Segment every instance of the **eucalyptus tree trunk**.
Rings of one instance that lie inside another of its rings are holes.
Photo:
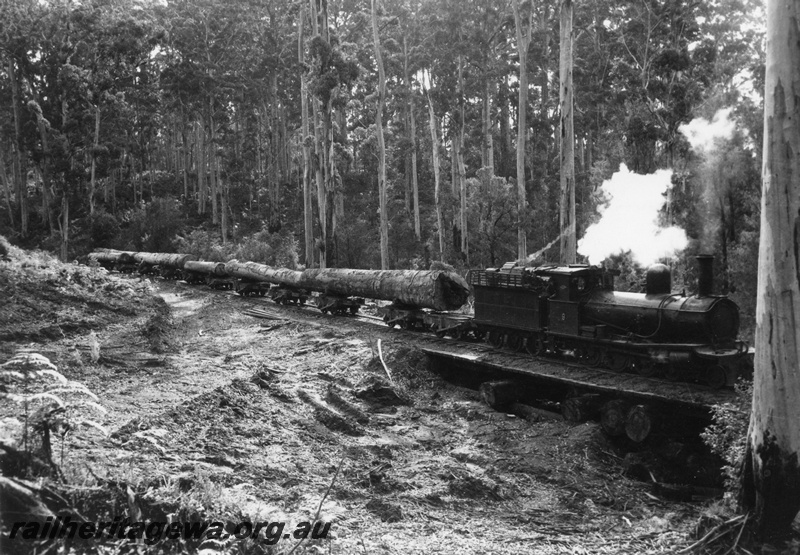
[[[465,102],[463,68],[463,56],[459,55],[458,83],[459,91],[459,126],[456,132],[457,134],[455,140],[458,146],[455,157],[457,165],[459,188],[460,210],[459,208],[461,236],[460,249],[465,256],[468,263],[468,236],[467,213],[467,192],[466,173],[463,150],[464,146],[465,122]]]
[[[574,152],[573,103],[572,57],[573,32],[572,27],[573,5],[572,0],[561,0],[560,25],[560,178],[561,191],[560,212],[560,261],[565,264],[574,264],[576,260],[575,185]]]
[[[328,213],[326,183],[323,172],[326,167],[324,137],[320,129],[323,117],[320,108],[320,101],[314,97],[312,104],[314,124],[315,170],[315,177],[317,188],[317,196],[320,227],[320,238],[317,243],[319,251],[319,267],[324,269],[327,265]],[[318,36],[320,32],[318,0],[309,0],[311,7],[312,32],[314,36]]]
[[[0,180],[3,184],[7,210],[8,210],[10,227],[14,229],[14,211],[12,207],[11,200],[12,193],[11,191],[10,180],[6,172],[6,165],[5,156],[3,151],[2,144],[0,144]],[[12,172],[13,170],[13,164],[12,166]]]
[[[14,126],[14,138],[13,143],[14,169],[13,176],[15,185],[16,197],[20,214],[20,232],[23,237],[27,235],[28,229],[27,180],[20,146],[21,140],[21,125],[19,109],[19,93],[14,61],[13,58],[9,58],[8,69],[8,73],[10,81],[12,97],[12,106]]]
[[[789,0],[785,2],[766,2],[767,32],[761,220],[758,273],[753,401],[743,475],[742,506],[753,515],[757,534],[763,540],[773,542],[790,536],[794,517],[800,508],[800,402],[800,338],[797,328],[800,316],[800,184],[796,179],[800,172],[800,89],[800,34],[796,23],[800,20],[800,0]]]
[[[301,130],[303,158],[303,168],[302,172],[303,186],[304,226],[305,250],[305,264],[308,269],[314,266],[313,212],[311,182],[312,163],[310,146],[308,142],[310,138],[307,82],[305,71],[301,71],[301,104],[302,126]],[[304,50],[305,4],[301,1],[298,25],[298,60],[299,64],[304,64]]]
[[[445,262],[445,254],[444,221],[441,194],[439,148],[439,143],[435,113],[429,91],[427,97],[429,116],[429,121],[432,149],[432,160],[435,188],[435,202],[439,242],[440,261]]]
[[[526,119],[528,88],[527,61],[528,47],[530,43],[532,30],[532,17],[529,17],[527,31],[524,33],[524,24],[520,11],[519,0],[513,0],[512,3],[514,15],[519,59],[519,80],[518,115],[517,144],[516,148],[517,156],[516,169],[517,173],[518,243],[518,259],[523,260],[527,257],[526,228],[527,212],[525,170],[525,152],[527,129]]]
[[[96,188],[96,161],[97,151],[99,147],[100,125],[100,109],[99,104],[95,106],[95,126],[94,133],[93,150],[91,159],[90,180],[89,195],[88,195],[90,214],[94,214],[94,196]]]
[[[379,97],[375,120],[378,145],[378,182],[380,213],[380,233],[381,267],[384,271],[389,268],[388,236],[388,220],[386,170],[386,157],[383,128],[383,112],[386,100],[386,78],[383,63],[376,11],[375,0],[371,0],[372,28],[376,62],[379,74],[378,89]]]
[[[417,149],[415,112],[413,91],[408,64],[407,39],[404,34],[403,41],[404,67],[404,78],[408,93],[408,103],[410,135],[411,161],[411,176],[413,203],[413,212],[415,236],[417,241],[421,241],[421,226],[419,202],[418,174],[417,167]]]
[[[216,138],[214,116],[213,99],[209,97],[208,104],[209,140],[207,144],[208,150],[207,156],[208,158],[209,180],[210,191],[212,202],[212,224],[216,225],[219,224],[219,205],[218,201],[219,189],[218,176],[216,170],[216,159],[217,161],[215,138]]]
[[[206,157],[205,134],[205,128],[201,117],[196,123],[196,139],[195,143],[196,155],[196,165],[199,193],[198,206],[198,214],[205,214],[206,210],[207,193],[206,176]]]
[[[483,146],[482,165],[491,169],[492,175],[494,175],[494,157],[493,134],[492,111],[492,99],[494,86],[487,70],[487,74],[484,78],[484,99],[482,115]]]

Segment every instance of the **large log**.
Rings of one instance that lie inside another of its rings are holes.
[[[133,257],[136,262],[143,263],[151,266],[156,265],[177,269],[183,269],[185,262],[196,258],[191,255],[185,254],[138,252],[134,253]]]
[[[88,258],[99,263],[123,263],[127,264],[135,262],[133,256],[136,252],[128,251],[119,251],[111,249],[99,249],[88,255]]]
[[[391,301],[406,305],[443,311],[457,309],[465,303],[469,295],[469,287],[466,281],[456,273],[439,270],[419,271],[396,270],[322,269],[310,269],[302,272],[300,286],[305,289],[335,295],[364,297]]]
[[[229,276],[258,281],[264,281],[275,284],[292,287],[298,287],[301,280],[301,272],[293,270],[281,268],[275,268],[265,265],[249,261],[241,262],[237,260],[232,260],[225,263],[225,270]]]
[[[211,274],[222,277],[227,276],[225,269],[225,264],[220,262],[214,262],[190,260],[184,263],[183,270],[188,271],[205,274]]]

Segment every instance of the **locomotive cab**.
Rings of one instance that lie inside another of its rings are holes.
[[[572,266],[554,268],[541,271],[549,277],[549,306],[548,329],[551,333],[563,335],[576,336],[581,335],[580,302],[590,292],[606,288],[608,281],[603,274],[602,270],[596,267],[583,265],[570,265]]]

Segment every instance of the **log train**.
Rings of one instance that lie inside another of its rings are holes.
[[[658,263],[647,270],[645,293],[614,291],[614,273],[595,266],[582,265],[525,267],[513,262],[497,268],[470,271],[466,280],[454,272],[442,270],[416,271],[383,271],[340,269],[312,269],[301,271],[274,268],[253,262],[231,261],[224,263],[197,261],[189,255],[102,250],[90,254],[88,258],[105,267],[125,272],[158,273],[168,279],[183,279],[190,283],[207,282],[211,287],[232,289],[241,295],[269,295],[276,303],[304,305],[313,295],[322,313],[356,314],[366,298],[392,301],[377,312],[390,327],[433,331],[436,335],[476,341],[485,340],[494,347],[527,352],[533,355],[568,355],[589,366],[677,381],[697,381],[715,388],[730,387],[745,370],[747,345],[738,339],[739,307],[726,296],[713,294],[713,256],[698,255],[699,276],[696,294],[672,293],[669,268]],[[459,310],[472,294],[474,299],[474,315]]]

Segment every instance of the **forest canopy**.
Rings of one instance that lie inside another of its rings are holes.
[[[517,221],[523,223],[530,259],[558,260],[559,223],[559,1],[409,0],[374,2],[342,0],[17,0],[0,5],[0,173],[3,200],[0,210],[0,230],[18,243],[57,250],[68,260],[98,246],[143,250],[193,249],[222,256],[249,242],[270,246],[253,252],[290,251],[308,266],[380,267],[380,207],[386,212],[390,268],[428,267],[435,259],[462,267],[494,266],[517,258]],[[602,184],[622,167],[637,175],[672,170],[659,223],[681,228],[689,239],[684,256],[703,250],[718,254],[719,287],[728,293],[754,286],[753,256],[757,239],[764,60],[761,3],[753,1],[597,0],[574,3],[573,54],[575,184],[577,238],[597,221],[604,204]],[[705,149],[695,148],[681,127],[703,119],[710,124],[721,109],[733,126]],[[526,60],[527,92],[524,175],[518,175],[516,160],[520,59]],[[521,214],[516,195],[522,179],[527,204]],[[527,37],[526,56],[520,56],[518,35]],[[377,180],[384,173],[386,191],[382,202]],[[624,252],[614,258],[625,266],[632,262]]]

